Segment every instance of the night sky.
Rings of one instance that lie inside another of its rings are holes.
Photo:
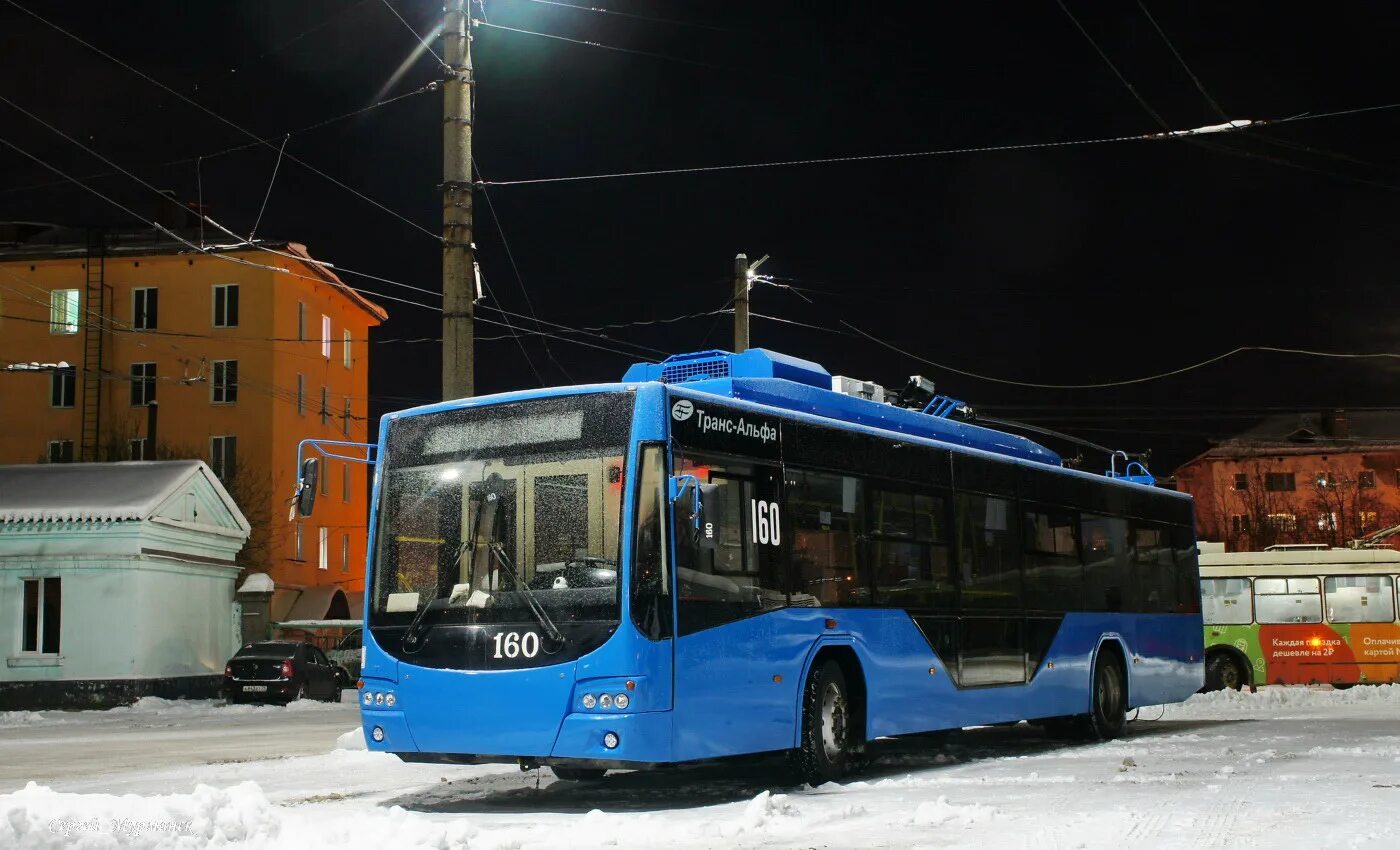
[[[1397,350],[1393,306],[1398,220],[1397,109],[1290,123],[1196,142],[1159,141],[490,188],[496,218],[478,192],[476,240],[493,307],[531,312],[504,245],[507,241],[539,318],[580,328],[717,310],[728,301],[733,254],[772,255],[762,270],[802,289],[758,288],[752,309],[826,330],[754,319],[753,343],[819,361],[833,372],[899,385],[914,372],[990,414],[1051,425],[1118,448],[1155,450],[1158,473],[1274,409],[1392,406],[1395,372],[1383,362],[1250,353],[1177,377],[1118,389],[1048,390],[989,383],[917,362],[848,331],[841,319],[915,355],[978,374],[1029,383],[1080,384],[1127,379],[1178,368],[1247,344],[1353,352]],[[1111,137],[1161,130],[1057,3],[610,2],[606,8],[694,24],[655,22],[522,0],[485,0],[490,23],[657,54],[663,59],[484,27],[475,33],[477,163],[489,181]],[[22,0],[31,9],[251,131],[273,137],[417,88],[439,76],[426,53],[395,76],[417,43],[381,0],[71,3]],[[1393,62],[1400,12],[1396,4],[1145,3],[1205,91],[1201,92],[1135,0],[1066,4],[1146,103],[1175,130],[1222,122],[1212,99],[1233,119],[1279,118],[1400,102]],[[164,164],[240,145],[249,139],[3,2],[0,6],[0,92],[150,180],[193,202],[199,192],[194,163]],[[440,232],[441,95],[427,92],[291,137],[286,150],[432,232]],[[304,242],[319,259],[438,291],[441,249],[432,237],[291,162],[282,161],[258,234]],[[478,392],[618,378],[633,357],[555,340],[505,338],[479,346]],[[133,221],[73,186],[53,186],[51,173],[0,148],[0,219],[129,225]],[[258,214],[278,155],[252,148],[202,160],[203,199],[212,217],[245,234]],[[389,342],[375,346],[371,383],[376,414],[438,396],[438,353],[433,344]],[[615,349],[624,341],[670,352],[729,346],[731,319],[727,315],[571,337]],[[0,135],[79,176],[109,171],[99,162],[3,105]],[[375,339],[439,337],[440,316],[421,307],[381,300],[392,314]],[[87,181],[124,203],[149,210],[155,197],[122,175]],[[418,32],[432,29],[440,3],[393,0]],[[436,305],[435,297],[346,276],[349,284]]]

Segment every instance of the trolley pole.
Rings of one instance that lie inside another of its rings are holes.
[[[443,57],[447,78],[444,88],[443,121],[443,252],[442,275],[443,298],[442,385],[443,399],[474,396],[474,326],[475,264],[473,237],[472,156],[471,152],[473,79],[466,0],[447,0],[443,33]]]
[[[749,275],[750,269],[746,254],[740,253],[734,259],[734,289],[733,298],[734,320],[734,332],[733,349],[736,354],[746,351],[749,346]]]

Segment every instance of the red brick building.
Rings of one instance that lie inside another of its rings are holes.
[[[1247,431],[1225,440],[1183,465],[1175,473],[1178,489],[1192,494],[1196,501],[1199,539],[1223,541],[1231,551],[1258,550],[1274,544],[1313,543],[1341,546],[1370,532],[1400,523],[1400,413],[1371,411],[1354,412],[1338,411],[1271,416]],[[1388,539],[1391,546],[1400,544],[1399,535]]]

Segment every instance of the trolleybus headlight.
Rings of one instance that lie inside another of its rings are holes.
[[[615,749],[619,746],[620,742],[619,736],[613,732],[606,732],[603,738],[603,742],[606,749]]]
[[[624,693],[619,693],[614,698],[614,703],[618,709],[626,709],[630,703],[629,697]]]
[[[591,709],[595,707],[597,701],[594,695],[590,694],[584,694],[581,700],[582,704],[585,709]]]
[[[607,694],[602,694],[598,699],[600,707],[604,708],[604,709],[612,707],[613,700],[611,695]]]
[[[367,706],[372,705],[374,700],[374,696],[373,692],[366,691],[363,695],[363,704]]]
[[[396,703],[396,696],[392,693],[388,693],[385,697],[385,703],[386,707],[392,708]]]
[[[383,705],[385,701],[385,697],[383,693],[375,693],[375,702],[376,706]]]
[[[378,743],[384,741],[385,735],[384,730],[379,726],[375,726],[372,730],[371,735],[374,741]]]

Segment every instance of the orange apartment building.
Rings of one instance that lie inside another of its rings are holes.
[[[1400,415],[1389,411],[1331,411],[1273,416],[1188,461],[1176,471],[1177,489],[1190,493],[1196,500],[1198,538],[1225,542],[1230,551],[1260,550],[1270,545],[1311,543],[1339,546],[1400,523]],[[1400,535],[1385,538],[1384,545],[1400,545]]]
[[[287,506],[294,487],[297,443],[306,437],[367,441],[369,331],[388,317],[384,309],[348,288],[331,270],[313,261],[303,245],[290,242],[259,242],[276,253],[246,246],[201,254],[154,230],[94,233],[37,225],[0,225],[0,463],[71,462],[200,457],[223,479],[254,528],[240,561],[246,572],[268,572],[288,610],[296,599],[357,599],[363,588],[369,475],[366,467],[334,461],[324,465],[315,518],[289,523]],[[325,602],[296,606],[298,617],[326,617]]]

